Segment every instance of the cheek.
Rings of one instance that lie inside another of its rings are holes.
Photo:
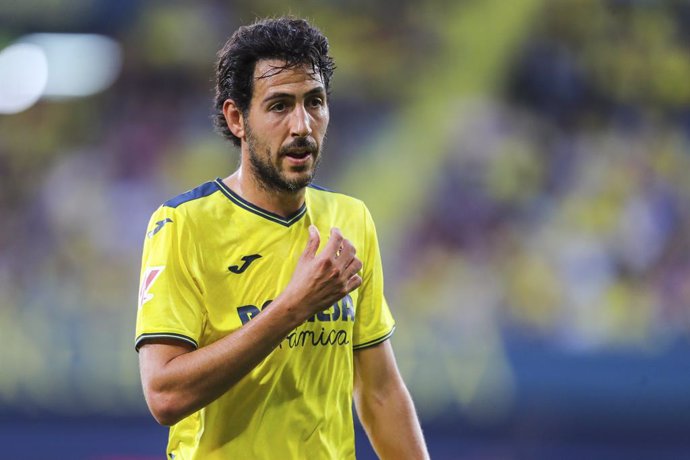
[[[282,134],[285,130],[284,124],[277,120],[262,120],[262,122],[257,123],[252,127],[256,126],[254,135],[259,144],[261,145],[263,153],[267,150],[274,152],[282,145],[282,141],[286,137]]]
[[[325,110],[322,116],[321,116],[316,120],[319,128],[319,130],[322,136],[324,135],[327,129],[329,123],[329,119],[330,119],[328,110]]]

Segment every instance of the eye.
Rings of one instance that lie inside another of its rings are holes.
[[[320,97],[314,97],[309,101],[309,105],[313,108],[319,108],[323,106],[324,104],[324,100]]]
[[[287,107],[285,103],[283,102],[276,102],[276,103],[270,106],[269,109],[270,111],[277,112],[281,112],[285,111],[286,107]]]

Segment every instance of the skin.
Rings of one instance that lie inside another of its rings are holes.
[[[316,227],[311,226],[309,240],[286,289],[272,302],[271,306],[235,332],[212,344],[195,350],[185,343],[173,340],[157,340],[144,343],[139,352],[141,377],[146,401],[154,417],[161,424],[172,425],[209,404],[231,388],[266,357],[294,329],[316,313],[323,310],[359,286],[362,280],[358,273],[362,267],[354,247],[337,228],[331,229],[329,239],[321,252],[316,254],[321,239]],[[285,218],[293,214],[304,204],[305,188],[315,173],[329,120],[326,92],[321,77],[311,73],[309,67],[298,67],[277,72],[275,68],[282,65],[282,61],[262,60],[256,64],[253,96],[246,118],[231,99],[224,102],[224,112],[229,128],[241,141],[241,163],[239,169],[223,181],[233,190],[248,201]],[[429,458],[411,398],[398,371],[390,342],[386,342],[355,353],[355,400],[359,416],[378,455],[383,459]]]
[[[284,217],[294,214],[304,202],[305,187],[314,175],[329,120],[326,91],[320,75],[313,75],[307,67],[289,69],[276,74],[274,68],[282,65],[282,61],[265,60],[257,62],[255,71],[254,90],[247,120],[232,100],[225,100],[224,113],[229,127],[234,134],[241,139],[241,167],[225,180],[225,184],[252,203]],[[263,162],[273,167],[285,181],[304,184],[293,191],[277,190],[263,183],[251,166],[252,151]],[[303,160],[296,160],[285,154],[299,141],[311,145],[310,154]]]

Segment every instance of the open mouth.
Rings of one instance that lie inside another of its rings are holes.
[[[291,152],[287,152],[285,155],[291,158],[297,159],[299,160],[304,159],[312,154],[308,151],[294,152],[295,151]]]

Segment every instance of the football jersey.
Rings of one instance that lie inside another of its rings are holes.
[[[262,312],[286,287],[309,238],[308,228],[312,224],[318,228],[321,237],[320,248],[327,244],[331,227],[338,227],[353,244],[363,264],[361,286],[289,333],[275,350],[221,397],[171,427],[167,449],[168,459],[346,459],[355,457],[352,406],[353,376],[353,351],[380,343],[393,334],[394,322],[384,297],[382,267],[374,224],[365,205],[360,201],[345,195],[310,186],[306,190],[304,205],[291,217],[285,218],[262,209],[244,200],[217,178],[164,203],[152,216],[144,243],[136,332],[136,350],[149,339],[174,338],[197,347],[204,347],[232,333]]]

